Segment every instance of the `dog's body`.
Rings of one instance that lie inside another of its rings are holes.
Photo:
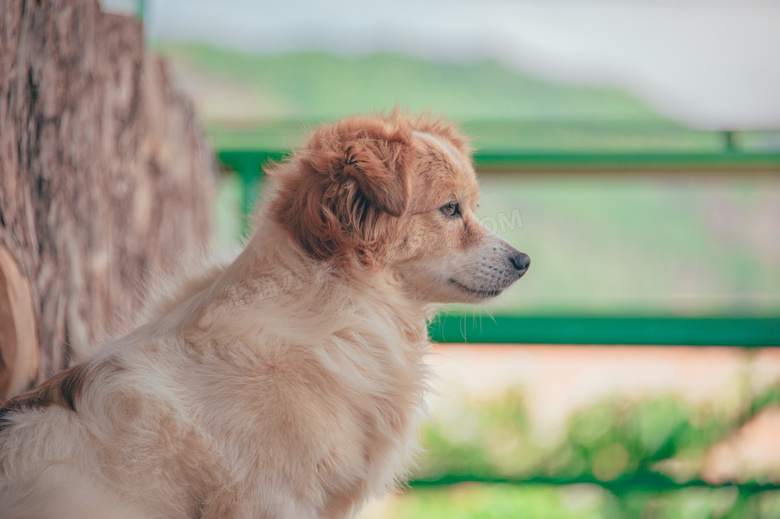
[[[315,131],[307,145],[272,173],[273,190],[258,215],[255,230],[245,250],[230,266],[206,268],[152,308],[149,321],[87,362],[67,370],[31,392],[13,399],[0,413],[0,510],[4,518],[332,518],[349,516],[368,496],[382,494],[401,476],[413,450],[427,382],[423,357],[428,345],[426,322],[437,302],[481,300],[498,294],[527,271],[528,259],[480,225],[473,214],[478,193],[465,140],[448,124],[395,114],[351,119]]]

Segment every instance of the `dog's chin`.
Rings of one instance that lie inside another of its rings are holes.
[[[483,288],[476,289],[458,281],[454,278],[450,278],[447,283],[452,287],[468,301],[482,301],[491,299],[501,294],[506,287],[500,287],[487,289]]]

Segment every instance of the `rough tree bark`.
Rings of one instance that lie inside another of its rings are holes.
[[[160,60],[143,51],[143,28],[138,20],[101,12],[96,0],[3,0],[0,4],[0,251],[8,261],[0,263],[0,399],[5,391],[17,391],[32,382],[27,375],[12,383],[11,372],[31,368],[17,363],[30,363],[29,348],[37,349],[40,363],[32,368],[38,382],[91,353],[105,332],[129,322],[144,302],[139,297],[145,282],[181,254],[204,246],[208,237],[215,173],[213,155],[203,139],[191,103],[173,87]],[[30,310],[12,300],[28,289]],[[35,333],[25,331],[25,312],[30,313]]]

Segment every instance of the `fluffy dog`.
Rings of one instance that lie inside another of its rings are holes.
[[[450,123],[396,113],[352,118],[318,128],[291,158],[269,170],[270,192],[255,218],[254,231],[243,252],[229,265],[205,268],[188,278],[152,308],[141,326],[90,360],[62,372],[34,390],[11,400],[0,412],[0,510],[3,518],[339,518],[351,515],[370,495],[380,495],[401,478],[415,444],[426,384],[427,321],[441,302],[479,302],[498,295],[526,272],[530,259],[482,226],[475,216],[478,188],[466,139]]]

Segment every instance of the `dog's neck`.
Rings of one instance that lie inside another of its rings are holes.
[[[255,230],[244,250],[232,264],[227,267],[209,289],[209,294],[203,302],[208,306],[230,307],[232,311],[260,317],[271,326],[280,326],[290,333],[302,326],[321,329],[323,334],[335,333],[339,329],[348,325],[355,312],[363,312],[369,309],[396,323],[409,333],[420,334],[430,313],[429,305],[409,297],[388,272],[375,270],[345,260],[341,262],[324,262],[314,260],[298,247],[287,233],[272,221],[264,220]]]

